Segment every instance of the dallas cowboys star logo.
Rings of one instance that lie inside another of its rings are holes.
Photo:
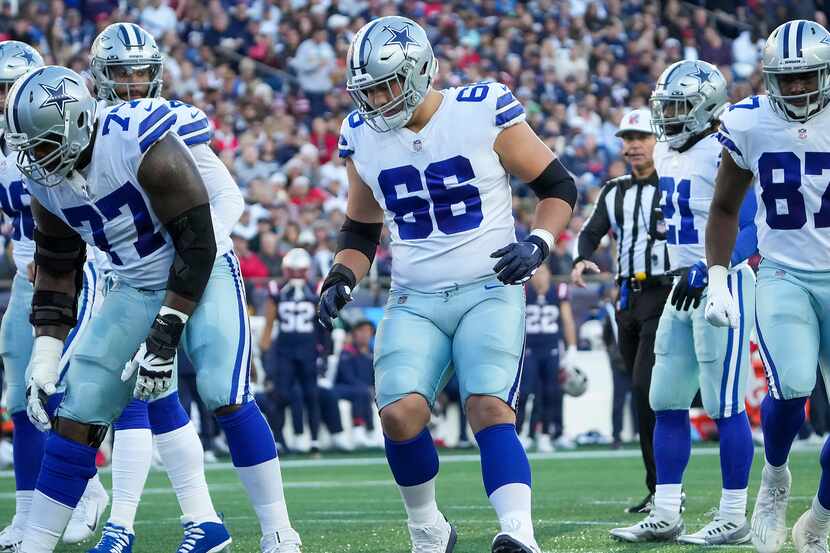
[[[28,66],[32,66],[35,62],[35,58],[33,54],[29,51],[21,48],[19,52],[14,57],[20,57],[26,61]]]
[[[703,67],[698,66],[696,73],[691,74],[690,76],[698,79],[701,83],[708,82],[711,74],[711,72],[705,71]]]
[[[407,50],[409,43],[419,45],[418,42],[409,36],[410,27],[407,24],[400,29],[394,29],[388,26],[384,28],[384,30],[390,32],[392,36],[383,46],[395,44],[400,46],[405,54],[408,54]]]
[[[64,77],[57,85],[53,87],[47,84],[40,84],[41,88],[50,96],[40,107],[55,106],[62,118],[64,115],[64,108],[67,103],[78,102],[78,99],[68,95],[66,92],[66,80]]]

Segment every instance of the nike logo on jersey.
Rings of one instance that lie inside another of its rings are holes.
[[[200,113],[199,110],[195,110],[190,113],[190,117],[195,119],[195,118],[199,117]]]
[[[491,283],[483,285],[486,290],[488,290],[503,287],[503,284],[497,283]]]

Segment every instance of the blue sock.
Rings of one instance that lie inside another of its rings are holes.
[[[149,403],[148,410],[150,426],[154,435],[164,434],[178,429],[187,424],[191,420],[181,404],[177,391],[168,396]]]
[[[385,436],[385,451],[390,469],[396,481],[399,486],[415,486],[431,480],[437,475],[439,467],[438,455],[429,431],[425,428],[414,438],[404,441],[394,441]]]
[[[518,438],[515,425],[505,423],[488,427],[476,433],[475,437],[480,449],[483,482],[488,497],[496,490],[507,484],[521,483],[531,487],[531,471],[527,456]]]
[[[134,399],[129,402],[120,415],[113,424],[113,430],[118,431],[132,429],[150,429],[150,421],[148,417],[148,407],[147,402],[138,399]]]
[[[806,397],[787,400],[778,400],[767,394],[761,405],[761,420],[764,439],[765,458],[770,465],[780,467],[786,463],[793,442],[805,419],[805,411]]]
[[[654,454],[658,485],[671,484],[681,484],[684,471],[688,464],[691,452],[691,434],[688,410],[664,410],[655,412],[656,419],[654,433]]]
[[[720,437],[720,461],[722,474],[723,488],[731,490],[742,490],[747,488],[754,452],[751,431],[746,412],[743,411],[735,415],[728,417],[716,419]]]
[[[248,467],[261,464],[277,457],[276,445],[271,430],[256,403],[251,401],[244,404],[237,410],[231,414],[216,417],[225,434],[232,461],[235,467]]]
[[[830,440],[825,440],[820,456],[820,462],[822,469],[817,497],[821,505],[826,509],[830,509]]]
[[[44,452],[44,445],[46,434],[41,432],[32,424],[27,415],[26,411],[21,411],[11,415],[14,426],[13,441],[13,458],[16,489],[20,491],[34,491],[40,470]]]
[[[57,502],[70,508],[74,508],[83,494],[87,485],[88,480],[96,474],[95,460],[97,449],[92,447],[80,444],[63,437],[51,431],[46,439],[45,450],[42,465],[36,488],[40,492]]]

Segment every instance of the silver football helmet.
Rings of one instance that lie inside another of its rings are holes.
[[[97,91],[98,98],[113,104],[145,97],[155,98],[160,96],[162,89],[163,57],[154,38],[145,30],[133,23],[114,23],[105,28],[96,38],[92,46],[90,56],[90,65]],[[133,83],[130,76],[138,72],[147,74],[147,80]],[[119,90],[124,91],[126,97],[119,96]]]
[[[349,48],[347,56],[347,88],[358,108],[359,113],[371,128],[379,132],[387,132],[405,126],[429,91],[438,66],[425,31],[415,21],[399,16],[385,16],[370,22],[358,31]],[[379,96],[383,101],[383,105],[375,105]]]
[[[30,70],[44,65],[44,61],[36,49],[23,42],[9,40],[0,42],[0,110],[4,110],[4,103],[10,88],[16,80]],[[5,129],[5,119],[0,116],[0,130]]]
[[[660,76],[650,99],[653,128],[658,141],[667,142],[672,149],[679,149],[693,137],[706,131],[724,110],[728,102],[727,87],[724,76],[714,65],[701,61],[680,61],[669,66]]]
[[[47,66],[30,72],[16,81],[9,92],[5,112],[7,128],[6,138],[10,148],[18,152],[17,163],[22,173],[31,179],[45,186],[54,186],[61,183],[72,171],[78,158],[92,140],[97,102],[90,93],[83,78],[72,70],[57,66]]]
[[[771,33],[765,44],[762,59],[762,68],[767,94],[774,109],[784,120],[803,122],[817,114],[826,107],[830,99],[830,33],[821,25],[813,21],[796,20],[782,24]],[[810,73],[815,71],[817,79],[816,89],[801,94],[785,95],[782,90],[781,79],[789,75]]]

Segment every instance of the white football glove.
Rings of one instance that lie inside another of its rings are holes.
[[[560,368],[569,370],[574,367],[576,363],[577,347],[575,346],[568,346],[564,354],[560,360]]]
[[[705,318],[711,324],[718,327],[727,327],[737,328],[740,323],[740,311],[736,301],[728,289],[727,280],[728,269],[723,266],[717,265],[709,268],[708,273],[708,280],[707,301],[705,309]]]
[[[34,344],[27,371],[30,375],[27,387],[27,415],[34,426],[43,432],[47,431],[52,427],[46,408],[46,404],[49,396],[55,393],[59,376],[60,362],[64,344],[62,340],[49,336],[40,336],[35,338]]]
[[[188,315],[166,306],[162,306],[151,328],[147,338],[140,346],[133,358],[126,363],[121,375],[121,380],[126,383],[137,372],[134,394],[135,398],[146,401],[159,396],[170,389],[174,372],[176,360],[176,352]]]

